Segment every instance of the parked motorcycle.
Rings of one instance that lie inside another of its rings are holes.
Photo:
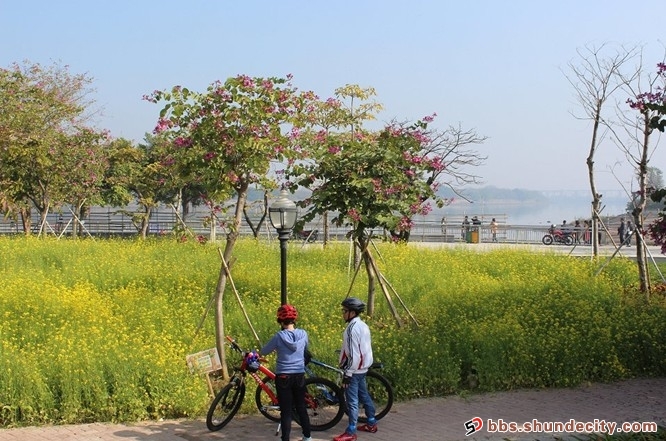
[[[572,232],[564,231],[555,227],[553,224],[549,229],[547,234],[544,235],[541,242],[545,245],[550,245],[554,243],[568,245],[574,245],[574,236]]]

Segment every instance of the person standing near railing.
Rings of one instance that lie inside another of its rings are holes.
[[[625,242],[626,227],[624,218],[620,218],[620,224],[617,231],[620,245],[624,244]]]
[[[490,229],[492,236],[492,242],[497,242],[497,236],[498,226],[497,222],[495,218],[492,218],[491,222],[490,223]]]
[[[466,241],[467,235],[467,234],[470,230],[470,221],[467,215],[465,215],[462,223],[461,236],[462,241]]]
[[[633,225],[632,223],[629,219],[626,224],[625,239],[624,241],[625,245],[630,246],[631,244],[631,238],[633,230]]]

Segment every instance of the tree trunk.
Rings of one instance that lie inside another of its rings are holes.
[[[598,131],[600,125],[602,101],[597,101],[594,116],[593,128],[588,157],[586,158],[586,162],[588,169],[588,177],[592,198],[592,242],[593,257],[599,256],[599,212],[601,204],[601,199],[602,195],[598,194],[596,190],[596,186],[594,176],[594,156],[596,151]]]
[[[643,214],[647,201],[647,172],[649,159],[648,152],[650,129],[650,121],[648,113],[644,113],[643,127],[642,153],[638,167],[638,173],[639,193],[638,204],[635,205],[632,213],[634,220],[634,226],[641,234],[636,234],[637,254],[637,263],[639,275],[640,290],[644,293],[649,301],[651,288],[647,266],[647,255],[643,238],[643,224],[644,218]]]
[[[150,218],[152,210],[148,205],[144,206],[144,215],[142,216],[141,225],[141,231],[140,231],[142,239],[146,239],[149,227],[150,222]]]
[[[23,230],[24,234],[27,236],[31,234],[31,210],[28,208],[19,208],[20,217]]]
[[[369,247],[371,239],[371,236],[366,236],[358,241],[360,247],[361,257],[363,260],[368,278],[368,287],[367,310],[367,314],[371,316],[374,314],[375,302],[375,294],[376,288],[375,286],[377,275],[372,264],[372,260],[369,251]]]
[[[224,322],[224,293],[227,279],[227,275],[224,262],[221,262],[218,280],[216,287],[215,306],[215,327],[216,345],[221,362],[223,378],[228,381],[229,377],[226,360]],[[239,229],[243,215],[244,208],[247,201],[248,188],[248,184],[244,183],[237,190],[237,199],[232,227],[228,230],[225,247],[223,255],[225,262],[230,262],[235,244],[239,236]]]

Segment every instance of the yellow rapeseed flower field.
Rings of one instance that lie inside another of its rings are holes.
[[[208,309],[221,270],[217,244],[179,241],[169,237],[140,241],[118,240],[66,240],[0,237],[2,292],[0,303],[0,426],[7,426],[203,416],[210,401],[207,382],[189,372],[185,356],[215,346],[213,313]],[[582,382],[666,374],[666,299],[656,294],[649,303],[635,292],[635,268],[631,262],[617,258],[596,278],[599,261],[500,249],[486,253],[376,243],[372,251],[382,275],[375,279],[374,313],[365,316],[372,332],[375,357],[384,363],[399,399],[449,394],[469,390],[485,391],[523,387],[573,386]],[[288,245],[288,296],[300,311],[299,325],[308,331],[313,352],[321,359],[335,365],[344,324],[338,306],[347,294],[368,300],[368,276],[363,266],[355,276],[349,243],[333,243],[324,249],[319,245]],[[233,284],[262,342],[276,331],[275,311],[280,301],[280,256],[277,242],[265,243],[247,239],[237,243],[232,270]],[[225,333],[234,336],[244,347],[255,347],[253,336],[229,282],[225,294]],[[402,325],[398,327],[390,305],[394,305]],[[242,411],[253,411],[249,398]]]

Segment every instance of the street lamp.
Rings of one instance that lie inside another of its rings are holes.
[[[287,243],[291,235],[291,232],[296,222],[298,211],[295,203],[288,198],[288,192],[283,189],[278,198],[269,208],[269,218],[272,225],[277,231],[280,243],[281,261],[281,305],[287,304]]]

